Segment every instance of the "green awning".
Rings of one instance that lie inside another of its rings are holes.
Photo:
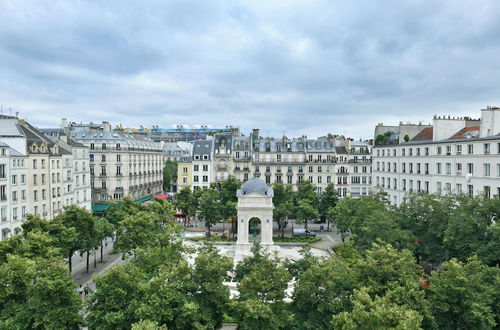
[[[143,203],[152,199],[152,196],[148,196],[135,200],[136,203]]]
[[[92,204],[92,211],[97,212],[102,212],[106,211],[109,206],[109,204],[103,203],[101,204]],[[140,204],[150,200],[154,197],[151,196],[148,196],[135,200],[136,203]]]
[[[92,204],[92,211],[97,212],[103,212],[110,206],[107,204]]]

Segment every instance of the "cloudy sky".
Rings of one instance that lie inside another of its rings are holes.
[[[262,135],[323,135],[329,132],[356,137],[371,137],[375,123],[395,124],[400,121],[429,122],[434,114],[480,116],[480,109],[488,105],[500,105],[500,0],[416,1],[254,0],[57,0],[0,0],[0,101],[5,113],[19,111],[21,117],[40,127],[57,126],[63,116],[73,121],[96,122],[106,120],[130,127],[158,125],[169,128],[172,124],[208,124],[218,127],[229,125],[238,126],[245,132],[260,127]]]

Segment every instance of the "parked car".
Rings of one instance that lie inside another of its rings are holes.
[[[316,234],[313,232],[309,230],[305,230],[304,228],[294,228],[293,230],[293,234],[291,234],[295,237],[316,237]]]

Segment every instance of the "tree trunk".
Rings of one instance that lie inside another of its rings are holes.
[[[72,272],[72,259],[73,251],[69,251],[69,254],[68,263],[70,275]]]
[[[101,243],[100,251],[101,257],[101,262],[103,262],[103,244]]]
[[[308,230],[308,221],[309,220],[305,219],[305,230]]]
[[[331,222],[327,220],[327,231],[329,231],[330,223]]]
[[[87,250],[86,261],[86,272],[88,275],[89,271],[89,253]]]
[[[97,266],[97,253],[98,252],[94,251],[94,268],[98,267]]]

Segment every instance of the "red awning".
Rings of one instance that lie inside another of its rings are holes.
[[[170,197],[164,194],[157,194],[153,196],[155,197],[153,198],[167,199],[171,198]]]

